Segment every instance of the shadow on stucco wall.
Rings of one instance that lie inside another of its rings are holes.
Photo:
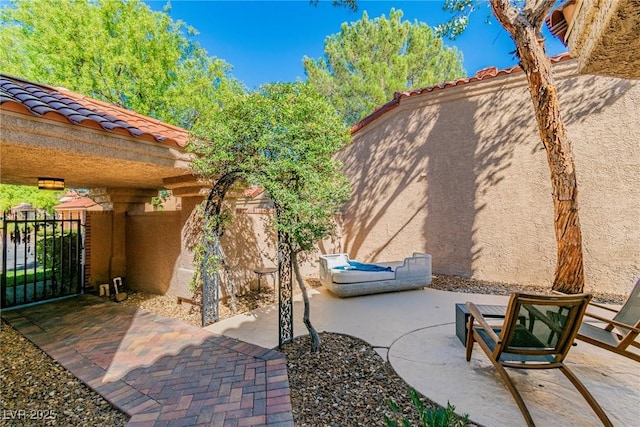
[[[560,108],[562,117],[566,126],[576,126],[582,124],[592,115],[601,114],[618,101],[635,86],[632,82],[628,80],[610,77],[594,76],[576,76],[560,80],[557,85]],[[542,150],[542,146],[538,147]]]
[[[467,276],[472,274],[473,259],[482,251],[474,242],[474,223],[475,215],[483,206],[476,206],[477,178],[477,168],[475,164],[475,153],[480,140],[474,129],[474,110],[478,107],[473,103],[466,100],[462,102],[440,105],[437,116],[433,117],[433,127],[427,135],[420,135],[419,143],[423,148],[423,153],[428,159],[426,167],[426,176],[423,180],[426,190],[426,212],[423,231],[427,252],[433,255],[433,273],[462,275]],[[487,148],[487,155],[492,152]]]
[[[395,259],[415,251],[424,251],[433,255],[433,272],[445,274],[471,275],[473,262],[481,250],[474,240],[474,222],[477,212],[484,208],[476,204],[476,195],[482,185],[493,185],[500,181],[500,171],[509,166],[511,154],[504,144],[504,139],[497,139],[493,144],[481,145],[481,140],[474,127],[477,106],[473,101],[463,100],[453,103],[446,103],[431,107],[389,113],[392,117],[373,131],[371,136],[357,142],[345,152],[342,158],[347,176],[351,177],[352,198],[344,210],[345,249],[350,255],[368,260]],[[520,123],[511,123],[516,130]],[[481,185],[478,174],[483,174]]]
[[[366,261],[384,260],[419,250],[432,253],[434,273],[473,276],[480,264],[483,275],[535,283],[555,266],[555,242],[553,234],[553,207],[548,167],[536,124],[530,96],[526,86],[508,82],[507,86],[477,87],[469,94],[430,103],[418,99],[405,101],[356,135],[355,142],[338,155],[352,186],[352,197],[343,210],[344,252]],[[589,76],[564,78],[558,86],[561,96],[561,107],[567,126],[579,126],[591,115],[603,113],[633,85],[620,79],[605,85]]]
[[[272,266],[276,264],[275,238],[265,228],[265,222],[269,216],[259,214],[249,213],[239,210],[234,215],[233,221],[228,226],[222,239],[222,245],[225,253],[231,281],[236,294],[242,294],[257,286],[257,275],[253,272],[257,267],[266,266]],[[228,281],[225,288],[226,296],[231,290]]]
[[[340,153],[339,158],[344,164],[343,170],[351,183],[351,198],[343,209],[341,227],[344,238],[344,250],[352,257],[356,257],[365,261],[371,261],[385,255],[389,245],[402,229],[425,208],[426,199],[422,196],[408,198],[407,189],[415,186],[426,164],[422,146],[413,143],[421,129],[409,129],[407,117],[394,117],[393,123],[389,121],[373,131],[374,135],[365,141],[355,142]],[[395,218],[391,227],[379,227],[389,221],[389,215],[396,211],[402,197],[406,198],[402,215]],[[417,247],[413,250],[424,250]]]

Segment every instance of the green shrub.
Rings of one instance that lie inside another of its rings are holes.
[[[78,258],[80,254],[80,245],[78,233],[73,230],[63,235],[52,235],[39,238],[36,244],[36,258],[39,265],[43,266],[45,270],[54,269],[56,278],[59,282],[63,276],[68,279],[74,276],[78,273]]]
[[[416,391],[412,388],[410,391],[411,400],[420,417],[422,427],[465,427],[468,423],[468,416],[466,413],[460,418],[455,412],[455,407],[448,402],[446,408],[442,408],[434,409],[425,407]],[[393,420],[385,415],[385,423],[387,427],[411,427],[411,424],[407,418],[402,416],[397,404],[392,399],[388,403],[395,416]]]

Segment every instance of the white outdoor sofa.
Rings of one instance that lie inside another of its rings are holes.
[[[337,296],[346,297],[396,291],[423,288],[432,282],[431,255],[422,253],[415,253],[410,257],[405,258],[404,261],[375,263],[376,266],[391,267],[390,271],[365,271],[350,269],[350,259],[346,253],[321,255],[319,258],[320,280],[322,284]]]

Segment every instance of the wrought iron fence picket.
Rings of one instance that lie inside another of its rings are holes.
[[[54,298],[82,293],[84,282],[84,229],[85,221],[79,212],[76,218],[70,215],[67,219],[63,216],[38,215],[34,212],[4,212],[0,214],[2,235],[2,266],[0,284],[0,301],[2,308],[10,308]]]

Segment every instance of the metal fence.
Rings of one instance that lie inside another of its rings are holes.
[[[3,213],[0,219],[2,232],[0,240],[2,247],[2,261],[1,290],[0,295],[2,308],[10,308],[82,293],[84,283],[84,212],[79,212],[74,215],[57,215],[41,214],[35,211],[15,211]]]

